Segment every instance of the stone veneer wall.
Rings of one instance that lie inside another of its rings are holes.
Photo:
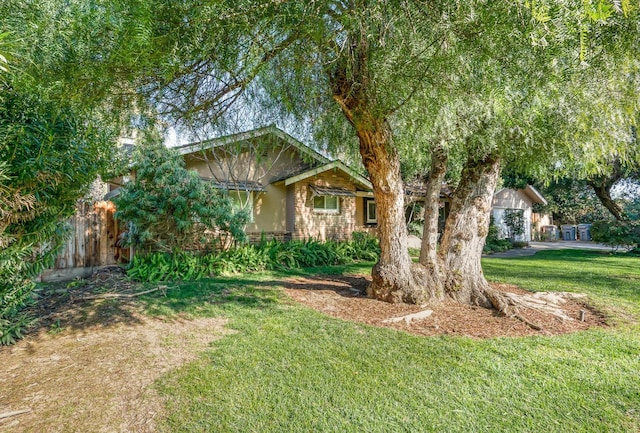
[[[291,236],[295,239],[303,239],[311,237],[320,240],[326,240],[333,239],[338,240],[349,239],[357,227],[356,218],[356,197],[339,197],[339,213],[326,213],[314,211],[313,206],[313,193],[309,185],[313,184],[318,186],[343,189],[355,192],[355,187],[350,179],[341,173],[329,171],[299,182],[295,184],[295,229]]]

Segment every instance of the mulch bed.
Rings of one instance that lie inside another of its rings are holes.
[[[450,301],[446,301],[436,305],[423,306],[402,304],[392,304],[367,298],[365,292],[370,279],[362,276],[316,276],[308,278],[291,278],[285,282],[286,293],[297,302],[336,318],[396,329],[423,336],[454,335],[478,338],[515,337],[563,334],[583,330],[597,326],[607,326],[604,315],[586,303],[586,297],[566,297],[561,307],[570,320],[562,320],[553,315],[530,309],[522,309],[520,315],[530,322],[540,326],[541,330],[535,329],[517,318],[500,316],[496,310],[460,304]],[[386,320],[416,313],[427,309],[434,311],[431,315],[423,319],[391,323]],[[521,294],[530,294],[518,287],[504,284],[492,284],[496,290]],[[583,314],[585,320],[579,320]]]

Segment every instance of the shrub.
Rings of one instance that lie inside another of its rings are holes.
[[[351,240],[342,242],[332,241],[322,242],[312,239],[285,242],[275,241],[263,241],[258,245],[245,244],[215,253],[201,254],[194,252],[156,252],[142,256],[136,255],[129,265],[128,274],[131,279],[145,282],[179,280],[192,280],[225,274],[242,273],[266,270],[279,270],[344,264],[360,260],[373,261],[379,258],[379,245],[376,238],[366,233],[356,232]]]
[[[596,242],[611,246],[613,248],[622,247],[629,250],[636,248],[640,245],[640,221],[615,221],[601,220],[593,223],[591,229],[592,240]]]
[[[515,241],[516,237],[525,233],[525,226],[524,211],[521,209],[505,209],[504,214],[504,221],[509,230],[509,236],[512,241]]]
[[[497,226],[492,223],[489,228],[485,243],[483,250],[484,254],[489,254],[508,250],[512,248],[512,242],[508,239],[499,239],[499,230]]]
[[[229,198],[224,196],[211,182],[201,179],[196,171],[186,169],[182,157],[174,150],[166,148],[154,133],[148,133],[135,152],[135,178],[123,186],[120,194],[113,199],[117,209],[116,217],[130,223],[130,228],[125,234],[124,243],[151,251],[177,251],[202,249],[209,250],[229,245],[229,237],[243,241],[245,237],[243,228],[250,218],[246,211],[235,211]]]
[[[64,221],[75,212],[77,200],[82,198],[98,174],[114,161],[111,154],[112,143],[109,128],[100,124],[66,101],[52,100],[34,90],[23,92],[5,83],[0,83],[0,344],[11,344],[20,338],[31,320],[23,310],[33,300],[35,286],[32,279],[52,264],[65,239]]]

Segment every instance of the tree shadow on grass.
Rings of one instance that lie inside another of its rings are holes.
[[[345,275],[335,275],[333,276],[322,275],[318,276],[308,276],[289,278],[284,281],[284,287],[289,289],[312,290],[330,290],[341,296],[348,297],[366,297],[366,290],[371,281],[367,278],[363,276]]]
[[[38,333],[44,331],[50,331],[54,332],[64,329],[80,330],[99,327],[105,328],[121,324],[133,326],[143,323],[136,314],[137,310],[134,300],[108,299],[102,299],[87,301],[73,299],[67,291],[58,293],[42,295],[40,300],[28,309],[29,313],[37,319],[29,333]]]
[[[366,288],[370,282],[366,277],[349,275],[326,275],[323,269],[308,269],[296,271],[250,274],[191,281],[158,283],[141,285],[129,281],[123,276],[100,281],[93,279],[43,285],[38,302],[30,308],[31,315],[40,319],[31,332],[52,331],[67,329],[80,330],[95,327],[107,327],[122,324],[133,326],[143,324],[140,314],[168,317],[179,315],[203,316],[210,317],[225,315],[244,314],[253,310],[273,310],[281,307],[283,298],[282,288],[313,290],[331,290],[342,296],[349,297],[365,296]],[[162,290],[131,298],[103,299],[85,299],[105,293],[133,293],[151,289],[162,286]]]
[[[170,316],[178,314],[188,314],[198,316],[212,316],[229,313],[257,309],[263,310],[274,308],[279,304],[281,294],[278,288],[282,286],[281,280],[263,280],[245,277],[219,277],[219,278],[185,282],[164,283],[168,286],[164,296],[142,296],[139,301],[146,313],[151,315]]]

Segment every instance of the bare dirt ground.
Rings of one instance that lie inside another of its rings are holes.
[[[0,432],[156,432],[156,421],[163,416],[163,402],[152,385],[160,375],[193,359],[213,341],[228,333],[223,319],[179,319],[168,321],[143,316],[133,302],[113,299],[72,302],[65,296],[65,305],[46,306],[50,312],[39,332],[26,338],[12,347],[0,347],[0,415],[23,410],[28,412],[0,419]],[[81,290],[70,290],[77,296],[85,296],[94,286]]]
[[[229,333],[222,319],[158,319],[143,315],[133,295],[145,289],[129,282],[117,268],[76,283],[51,286],[35,308],[34,314],[42,318],[39,329],[12,347],[0,347],[0,432],[155,432],[157,421],[163,417],[163,401],[152,385],[164,373],[194,359],[213,341]],[[365,298],[364,293],[369,280],[362,276],[318,276],[274,281],[273,286],[285,286],[285,292],[296,301],[334,317],[346,320],[393,328],[420,335],[461,335],[477,338],[561,334],[606,324],[603,315],[587,306],[584,299],[567,297],[562,306],[569,320],[533,311],[522,311],[522,315],[542,328],[537,330],[517,319],[500,317],[490,310],[448,303],[426,307],[385,303]],[[391,322],[387,320],[426,310],[433,310],[430,316],[417,320]],[[501,290],[523,293],[515,287],[500,285]],[[10,416],[2,416],[22,410],[26,412]],[[584,321],[579,320],[582,311]]]
[[[414,334],[427,336],[446,335],[458,335],[476,338],[513,337],[540,335],[555,335],[583,330],[595,326],[607,326],[604,315],[586,304],[586,298],[563,293],[559,298],[562,309],[568,318],[562,319],[557,316],[530,309],[522,309],[521,314],[530,324],[515,318],[500,317],[495,310],[444,302],[439,305],[422,306],[402,304],[390,304],[366,298],[365,291],[370,279],[361,276],[322,277],[289,279],[285,284],[287,294],[298,302],[336,318],[406,331]],[[392,321],[394,319],[421,312],[427,309],[433,311],[429,316],[421,319]],[[521,294],[529,294],[516,287],[503,284],[493,284],[494,288],[506,292]],[[542,329],[535,329],[529,324],[537,325]]]

